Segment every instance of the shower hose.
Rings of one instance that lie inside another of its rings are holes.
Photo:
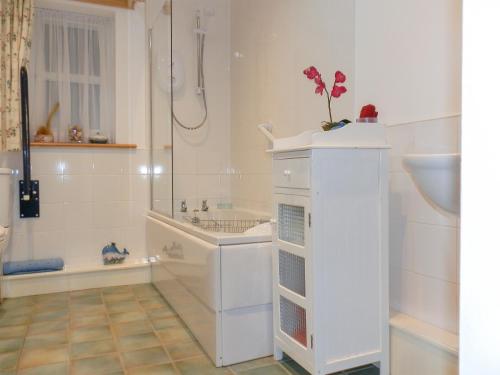
[[[194,125],[187,125],[180,121],[177,117],[174,110],[172,111],[173,117],[176,123],[181,127],[186,130],[194,131],[200,128],[204,125],[206,121],[208,116],[207,103],[205,89],[204,63],[205,35],[206,34],[198,34],[198,44],[197,57],[198,77],[199,81],[198,87],[201,92],[204,109],[204,115],[202,119],[198,124]]]

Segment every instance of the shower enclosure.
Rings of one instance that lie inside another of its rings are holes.
[[[229,103],[230,82],[229,71],[230,56],[229,35],[229,0],[150,0],[146,4],[149,39],[149,81],[151,137],[151,211],[181,220],[196,210],[203,211],[230,207],[230,179],[228,162],[230,158]]]

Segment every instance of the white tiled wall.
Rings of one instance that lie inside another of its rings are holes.
[[[291,136],[310,129],[320,129],[321,122],[328,119],[327,101],[325,97],[314,94],[314,84],[303,75],[303,70],[312,65],[317,66],[329,88],[333,83],[333,75],[336,70],[342,70],[347,76],[346,86],[349,91],[339,100],[335,100],[332,106],[335,119],[351,118],[354,99],[354,2],[347,0],[319,0],[312,2],[282,0],[232,0],[231,5],[231,160],[233,171],[231,178],[231,189],[233,205],[267,212],[271,212],[271,156],[264,151],[268,148],[268,142],[256,128],[258,124],[270,121],[274,127],[274,134],[278,137]]]
[[[425,200],[416,188],[410,176],[404,169],[401,162],[401,156],[407,153],[443,153],[459,151],[459,138],[460,116],[444,119],[405,125],[388,127],[388,138],[393,147],[391,152],[390,191],[390,269],[391,307],[434,325],[455,333],[458,331],[458,298],[459,224],[457,219],[435,208]]]
[[[417,2],[386,0],[355,0],[355,36],[356,108],[370,102],[377,105],[381,121],[389,125],[406,124],[388,127],[389,142],[393,148],[391,152],[390,197],[391,307],[423,321],[452,332],[458,332],[458,271],[459,245],[457,241],[459,229],[457,219],[441,213],[426,202],[401,164],[401,156],[406,153],[434,153],[457,152],[460,138],[461,84],[461,3],[457,0],[422,0]],[[432,121],[421,120],[448,117]]]
[[[15,202],[11,244],[4,255],[3,261],[62,257],[69,266],[89,266],[101,264],[101,248],[113,240],[121,247],[127,247],[131,253],[131,259],[138,259],[146,256],[145,247],[144,218],[149,199],[148,175],[144,174],[148,161],[147,150],[108,150],[32,149],[32,179],[40,180],[40,219],[20,219],[17,200]],[[20,155],[16,153],[3,157],[10,160],[6,165],[22,170]],[[18,196],[16,180],[14,196]]]
[[[202,200],[208,200],[208,205],[213,208],[219,203],[230,202],[230,182],[227,173],[230,155],[230,68],[230,28],[229,20],[230,0],[174,0],[173,48],[185,64],[185,82],[183,90],[174,94],[174,111],[179,120],[191,126],[200,122],[204,113],[201,96],[194,94],[197,83],[196,40],[194,32],[196,12],[199,10],[201,18],[201,27],[207,30],[205,45],[204,67],[208,112],[207,122],[199,130],[193,131],[185,130],[177,125],[174,126],[174,186],[174,212],[178,212],[182,200],[187,200],[188,210],[200,209]]]

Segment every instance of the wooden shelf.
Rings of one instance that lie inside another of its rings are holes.
[[[130,9],[133,9],[135,4],[137,0],[79,0],[77,1],[83,2],[101,5],[114,7]]]
[[[35,142],[31,142],[31,147],[36,147],[55,148],[59,147],[68,148],[99,148],[122,149],[133,149],[137,148],[137,144],[108,144],[86,143],[79,143],[59,142],[45,143]]]

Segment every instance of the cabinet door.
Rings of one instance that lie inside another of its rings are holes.
[[[309,197],[281,194],[274,194],[274,213],[276,220],[276,225],[273,232],[273,269],[275,332],[276,337],[288,346],[288,351],[292,350],[295,354],[308,358],[312,348],[313,323],[312,318],[312,289],[310,224],[310,201]]]

